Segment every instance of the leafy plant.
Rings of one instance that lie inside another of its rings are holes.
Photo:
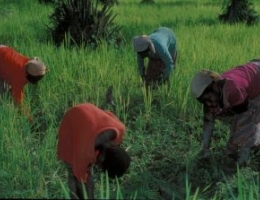
[[[112,5],[120,3],[117,1],[119,0],[100,0],[101,3],[105,5],[112,4]]]
[[[55,0],[37,0],[40,2],[38,3],[43,3],[48,4],[55,3]]]
[[[258,16],[256,12],[252,7],[253,7],[253,3],[249,0],[225,0],[223,6],[223,13],[219,15],[219,20],[223,22],[229,23],[231,24],[239,22],[245,22],[248,24],[246,25],[251,25],[257,22],[258,20]]]
[[[110,43],[114,43],[119,41],[117,34],[120,30],[120,26],[114,24],[114,20],[117,15],[112,13],[112,8],[113,4],[109,3],[105,4],[100,2],[100,0],[62,0],[57,2],[54,12],[50,17],[53,26],[48,28],[50,31],[55,44],[59,45],[66,40],[68,44],[87,45],[96,46],[100,41],[104,40]]]
[[[141,3],[155,3],[154,0],[142,0]]]

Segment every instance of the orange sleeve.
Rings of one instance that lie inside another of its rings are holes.
[[[57,150],[57,154],[58,158],[67,163],[70,165],[72,164],[70,161],[71,157],[73,156],[71,156],[72,150],[71,152],[72,146],[72,138],[71,140],[72,135],[69,122],[66,117],[67,115],[65,114],[60,124],[58,132],[58,139]]]
[[[125,130],[125,125],[121,122],[119,118],[111,112],[109,111],[103,111],[106,113],[117,122],[114,124],[116,132],[116,138],[114,140],[115,143],[118,144],[122,142]]]
[[[95,135],[89,134],[92,132],[90,126],[91,128],[90,123],[91,123],[88,119],[80,109],[73,109],[73,113],[71,113],[71,119],[70,123],[72,127],[73,133],[73,170],[74,174],[78,181],[81,181],[86,182],[88,178],[88,174],[90,169],[90,166],[95,163],[96,159],[95,151],[94,142]]]
[[[23,88],[19,87],[15,87],[17,86],[13,87],[12,88],[12,93],[14,100],[15,105],[19,107],[21,109],[21,113],[26,115],[27,118],[29,122],[33,122],[33,117],[31,116],[29,108],[24,106],[23,104],[24,96],[24,92]]]
[[[24,92],[23,88],[20,87],[15,85],[12,85],[12,94],[15,102],[15,106],[16,104],[17,106],[22,104],[24,97]]]

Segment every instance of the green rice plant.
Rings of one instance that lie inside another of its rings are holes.
[[[111,186],[114,187],[114,185],[110,183],[107,173],[103,174],[100,174],[99,189],[98,191],[95,191],[95,198],[98,199],[125,199],[124,195],[122,193],[120,185],[118,180],[116,177],[115,182],[116,186],[115,187],[115,191],[111,192]],[[70,198],[69,192],[67,187],[61,180],[60,184],[61,188],[62,189],[64,198]],[[86,199],[88,199],[86,189],[84,184],[83,187],[83,191],[85,200]],[[126,198],[132,200],[136,199],[136,193],[134,193],[128,198]]]
[[[150,4],[153,3],[151,4],[155,3],[154,0],[142,0],[141,3],[146,3]]]
[[[59,124],[66,110],[79,103],[90,102],[100,106],[103,102],[106,89],[112,84],[116,106],[116,115],[126,124],[126,132],[122,146],[129,149],[132,161],[129,171],[123,178],[116,181],[109,180],[109,191],[106,187],[107,183],[103,174],[103,184],[101,188],[101,178],[97,172],[96,188],[97,198],[102,192],[103,197],[135,199],[201,199],[259,199],[259,160],[257,154],[253,154],[250,166],[244,169],[240,169],[239,173],[223,171],[222,161],[226,142],[229,136],[229,128],[217,121],[212,139],[212,158],[206,161],[199,161],[196,156],[200,148],[202,133],[202,106],[191,95],[189,89],[192,76],[202,68],[213,70],[221,73],[230,68],[259,56],[259,24],[249,27],[241,23],[232,26],[220,23],[217,17],[221,2],[208,0],[194,1],[160,0],[153,5],[140,4],[140,0],[122,0],[112,8],[117,14],[114,22],[121,27],[119,35],[123,42],[121,46],[111,46],[105,41],[100,41],[95,49],[81,45],[69,46],[71,35],[67,34],[65,42],[58,47],[48,38],[45,28],[49,21],[49,16],[55,9],[50,5],[44,6],[32,0],[0,1],[1,9],[9,11],[0,18],[0,36],[2,43],[13,47],[23,54],[30,56],[37,55],[42,58],[50,70],[37,87],[27,85],[25,91],[25,102],[34,117],[33,124],[28,123],[25,116],[19,114],[9,95],[0,100],[0,178],[0,198],[41,198],[56,199],[69,198],[66,183],[66,169],[57,158],[56,149]],[[162,87],[157,90],[147,92],[143,89],[137,69],[136,55],[133,49],[132,38],[137,35],[150,33],[159,26],[167,26],[173,29],[177,36],[179,52],[176,68],[170,76],[170,88]],[[259,1],[254,0],[255,11],[260,12]],[[31,17],[32,10],[38,14]]]
[[[219,185],[220,192],[218,194],[218,199],[224,198],[227,199],[258,199],[259,197],[259,189],[257,185],[259,184],[259,174],[255,174],[255,173],[248,169],[239,169],[237,166],[236,171],[237,176],[233,179],[231,179],[231,177],[224,174],[223,175],[225,182],[220,184]]]
[[[40,4],[41,3],[50,4],[55,3],[56,0],[38,0]]]
[[[70,197],[69,191],[68,190],[62,181],[60,182],[61,188],[64,194],[64,198],[69,199]]]

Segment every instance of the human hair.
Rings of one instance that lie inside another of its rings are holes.
[[[104,159],[102,163],[102,169],[103,171],[107,171],[108,175],[110,178],[121,177],[126,172],[130,165],[131,159],[128,153],[123,149],[117,145],[110,145],[104,149]]]
[[[35,85],[36,84],[37,84],[39,80],[41,80],[44,76],[45,75],[34,76],[28,73],[27,73],[26,77],[29,82]]]
[[[201,95],[201,96],[198,97],[197,100],[202,103],[204,103],[203,101],[203,97],[206,93],[207,94],[211,92],[214,92],[214,84],[216,83],[212,82],[211,84],[207,86]]]

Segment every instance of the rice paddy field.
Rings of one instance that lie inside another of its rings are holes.
[[[110,180],[96,168],[95,171],[95,198],[100,199],[154,199],[159,200],[170,199],[185,200],[232,199],[260,199],[260,152],[252,152],[250,165],[244,168],[226,169],[222,161],[224,156],[225,146],[229,136],[229,128],[220,122],[216,123],[212,140],[212,155],[210,160],[202,161],[197,158],[202,138],[202,106],[190,94],[190,82],[194,74],[202,68],[213,70],[220,73],[232,67],[260,57],[260,24],[254,26],[221,24],[218,19],[222,6],[222,0],[159,0],[150,5],[140,4],[140,0],[121,0],[112,9],[117,15],[114,22],[121,26],[120,34],[125,42],[117,48],[103,43],[96,49],[79,47],[55,46],[49,37],[46,27],[50,23],[49,18],[53,11],[52,5],[39,4],[37,0],[0,0],[0,44],[11,46],[21,53],[30,57],[38,56],[48,65],[49,71],[37,86],[29,85],[25,87],[25,105],[29,108],[34,119],[33,123],[29,123],[24,115],[18,114],[18,109],[14,107],[12,98],[7,95],[1,97],[0,110],[0,198],[69,198],[67,188],[66,169],[63,163],[57,159],[56,151],[58,127],[63,115],[68,108],[79,103],[90,102],[100,106],[104,101],[106,89],[113,84],[116,107],[116,115],[126,124],[126,132],[122,146],[128,149],[132,162],[127,174],[116,180]],[[179,55],[176,68],[170,76],[171,88],[163,86],[157,90],[146,92],[138,75],[136,57],[131,40],[135,35],[148,34],[161,25],[173,29],[176,35]],[[260,1],[253,0],[254,8],[260,15]]]

